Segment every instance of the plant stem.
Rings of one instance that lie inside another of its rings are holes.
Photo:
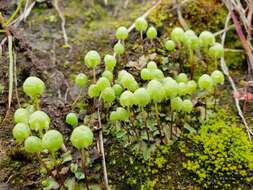
[[[145,128],[148,140],[149,145],[150,143],[149,129],[148,127],[147,120],[147,115],[145,114],[149,114],[144,111],[144,107],[141,107],[142,112],[144,117],[144,128]]]
[[[189,49],[189,61],[191,68],[190,79],[193,79],[194,75],[195,65],[193,59],[193,51],[190,47]]]
[[[171,108],[171,120],[170,133],[170,139],[172,139],[173,128],[173,124],[174,120],[173,122],[174,118],[174,112]]]
[[[83,90],[82,88],[79,92],[78,96],[76,98],[72,104],[73,107],[78,101],[81,97]]]
[[[52,162],[53,160],[55,170],[56,172],[56,177],[59,178],[60,182],[60,186],[64,188],[62,189],[65,189],[64,184],[64,180],[60,174],[59,175],[57,160],[55,156],[55,152],[51,152]]]
[[[38,97],[34,97],[33,104],[35,106],[36,110],[40,110],[40,106]]]
[[[216,110],[216,103],[217,105],[216,97],[217,87],[215,85],[214,90],[214,110]]]
[[[85,182],[87,190],[89,190],[88,179],[87,178],[86,163],[85,155],[85,151],[83,148],[81,151],[82,168],[85,176]]]
[[[42,165],[46,170],[48,173],[48,169],[45,163],[42,159],[40,153],[37,153],[36,155],[40,165]]]
[[[127,126],[124,125],[124,123],[123,123],[123,127],[127,133],[128,142],[130,145],[130,136],[131,134]],[[120,121],[116,121],[116,127],[121,127],[121,125]],[[119,125],[118,126],[118,124],[119,124]]]
[[[163,136],[162,133],[160,123],[160,121],[158,107],[157,103],[155,103],[155,110],[156,114],[157,126],[159,133],[161,137],[161,141]]]
[[[94,85],[96,82],[96,70],[97,69],[93,68],[93,77]]]
[[[205,96],[205,121],[207,121],[207,98]]]

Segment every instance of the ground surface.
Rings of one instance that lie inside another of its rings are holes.
[[[65,48],[61,30],[61,20],[53,7],[44,3],[37,3],[26,22],[12,30],[16,36],[15,44],[17,51],[17,77],[19,98],[22,105],[29,99],[23,93],[20,87],[25,78],[30,75],[36,75],[46,82],[47,90],[41,101],[41,108],[49,114],[52,119],[52,128],[56,128],[67,135],[72,131],[64,123],[64,117],[71,109],[71,104],[78,94],[78,89],[73,84],[74,75],[81,71],[91,74],[83,64],[83,58],[86,52],[91,49],[98,50],[101,54],[112,53],[112,47],[115,42],[114,31],[120,25],[130,26],[134,20],[152,6],[152,0],[131,0],[125,9],[123,0],[116,1],[105,7],[102,2],[92,4],[79,0],[66,0],[60,5],[66,19],[66,28],[71,48]],[[16,95],[14,96],[11,110],[6,117],[7,98],[8,94],[7,82],[8,78],[7,71],[7,53],[4,53],[0,75],[1,83],[5,88],[1,95],[0,106],[0,117],[1,121],[0,134],[0,183],[12,186],[15,189],[34,189],[39,186],[40,182],[38,166],[38,162],[31,156],[26,155],[12,139],[11,134],[13,123],[12,119],[14,110],[18,107]],[[198,30],[209,29],[214,32],[223,29],[226,13],[225,8],[220,5],[219,1],[208,0],[187,6],[183,11],[183,16],[192,28]],[[117,189],[130,189],[134,186],[129,186],[123,181],[134,181],[136,176],[137,183],[141,184],[140,172],[136,171],[131,174],[121,170],[131,171],[134,166],[124,167],[125,158],[129,153],[117,149],[117,145],[112,146],[112,142],[107,141],[106,150],[109,166],[108,170],[110,182]],[[158,27],[159,35],[167,37],[173,25],[178,25],[177,17],[172,5],[164,0],[162,5],[149,16],[149,20]],[[169,176],[173,179],[168,185],[177,189],[194,189],[190,181],[173,172],[178,166],[173,157],[166,157],[171,162],[170,171],[165,174],[166,170],[161,174]],[[244,79],[245,60],[243,54],[235,54],[233,60],[227,59],[233,77],[237,83]],[[225,83],[221,90],[220,106],[232,115],[236,121],[240,121],[236,114],[229,84]],[[134,48],[122,58],[122,64],[138,60],[142,53],[135,44],[137,34],[135,30],[130,36],[129,47]],[[87,114],[89,103],[82,101],[72,109],[76,110],[81,109],[80,120]],[[15,4],[4,0],[0,7],[8,16],[15,8]],[[230,34],[226,47],[242,48],[234,43],[233,34]],[[246,112],[247,120],[253,124],[252,102]],[[144,50],[148,57],[157,51],[150,49],[149,43],[144,43]],[[91,179],[99,184],[101,173],[98,168],[97,175]],[[112,161],[119,158],[121,165],[115,166]],[[172,152],[179,158],[177,148],[172,148]],[[159,181],[159,172],[155,171],[155,180]],[[162,189],[171,189],[166,186],[158,186]],[[160,184],[166,184],[171,179],[167,179]],[[98,68],[97,74],[101,73],[103,68]],[[212,19],[210,15],[215,13],[216,17]],[[143,167],[142,163],[137,161],[139,167]],[[140,188],[136,184],[136,189]]]

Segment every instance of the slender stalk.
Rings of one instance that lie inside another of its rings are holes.
[[[217,96],[217,87],[215,85],[214,90],[214,110],[216,110],[216,106],[217,102],[216,100]]]
[[[38,98],[39,97],[34,97],[33,102],[33,104],[37,110],[40,110],[40,102]]]
[[[123,124],[123,127],[127,133],[128,142],[130,145],[130,136],[131,134],[128,128],[126,128],[128,127]],[[121,126],[121,125],[120,121],[116,121],[116,127],[122,127]],[[119,123],[119,126],[118,125]]]
[[[93,77],[94,85],[96,82],[96,70],[97,69],[93,68]]]
[[[60,181],[60,188],[61,186],[64,190],[65,189],[64,182],[64,180],[60,174],[59,175],[57,160],[55,154],[55,152],[51,152],[52,162],[53,160],[55,170],[56,172],[56,176]]]
[[[160,123],[160,121],[158,107],[157,103],[155,103],[155,110],[156,114],[157,126],[159,133],[161,137],[161,140],[163,136],[162,133]]]
[[[205,96],[205,121],[207,121],[207,98]]]
[[[88,179],[87,178],[86,163],[85,151],[83,148],[81,151],[82,168],[85,176],[85,182],[87,190],[89,190]]]
[[[8,98],[8,109],[10,109],[12,100],[13,88],[14,77],[13,74],[14,69],[13,66],[14,68],[13,59],[13,48],[12,50],[13,46],[12,39],[13,39],[11,35],[8,35],[8,45],[9,61],[9,83]]]
[[[195,65],[193,59],[193,51],[189,46],[188,50],[189,48],[189,61],[191,68],[190,79],[193,79],[194,75]]]
[[[173,128],[174,116],[174,112],[171,108],[171,118],[170,125],[171,123],[170,128],[170,139],[172,139],[173,132]]]
[[[149,145],[150,143],[149,129],[148,127],[147,120],[147,115],[146,114],[148,113],[145,112],[143,107],[141,107],[142,112],[144,117],[143,116],[144,122],[144,128],[145,128],[148,140]]]
[[[72,106],[76,104],[81,97],[83,90],[82,88],[79,92],[78,96],[76,98],[72,104]]]
[[[45,163],[42,159],[40,153],[37,153],[36,155],[40,165],[42,165],[46,170],[48,173],[48,169]]]

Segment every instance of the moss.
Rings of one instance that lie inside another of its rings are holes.
[[[213,124],[203,125],[197,133],[190,133],[182,143],[181,146],[181,152],[185,155],[186,161],[182,164],[186,170],[192,174],[194,180],[201,188],[208,189],[232,189],[239,188],[249,189],[253,179],[253,146],[248,137],[241,127],[237,127],[233,124],[230,126],[223,121],[217,121]]]
[[[173,146],[167,145],[159,145],[149,159],[145,160],[142,153],[137,151],[133,152],[128,148],[121,149],[117,148],[117,143],[114,142],[109,152],[108,159],[108,169],[109,177],[112,183],[115,184],[115,189],[149,190],[162,189],[182,189],[183,187],[192,186],[190,179],[186,175],[182,175],[182,158],[178,149],[178,145],[176,142]]]
[[[186,21],[190,28],[197,32],[198,33],[202,32],[204,30],[208,30],[212,32],[216,32],[223,28],[224,28],[224,24],[227,14],[227,10],[226,8],[220,0],[200,0],[198,1],[193,1],[188,4],[183,10],[183,17]]]

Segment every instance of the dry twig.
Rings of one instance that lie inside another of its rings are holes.
[[[67,47],[71,47],[68,42],[68,38],[65,27],[65,23],[66,23],[64,15],[61,10],[58,4],[58,0],[54,0],[53,3],[54,6],[59,15],[59,16],[61,19],[61,26],[63,34],[65,46]]]
[[[250,129],[246,120],[244,116],[241,108],[239,103],[239,99],[238,99],[234,97],[235,103],[238,113],[238,114],[241,118],[246,129],[249,138],[251,141],[251,137],[253,134],[252,130]],[[234,92],[237,92],[237,89],[235,84],[232,78],[229,74],[229,70],[225,62],[224,56],[223,58],[222,56],[220,63],[221,63],[221,67],[223,72],[227,77],[229,81]],[[224,47],[226,36],[226,30],[228,26],[230,19],[230,15],[231,17],[230,13],[227,17],[225,25],[225,31],[222,36],[222,42],[221,42]]]

